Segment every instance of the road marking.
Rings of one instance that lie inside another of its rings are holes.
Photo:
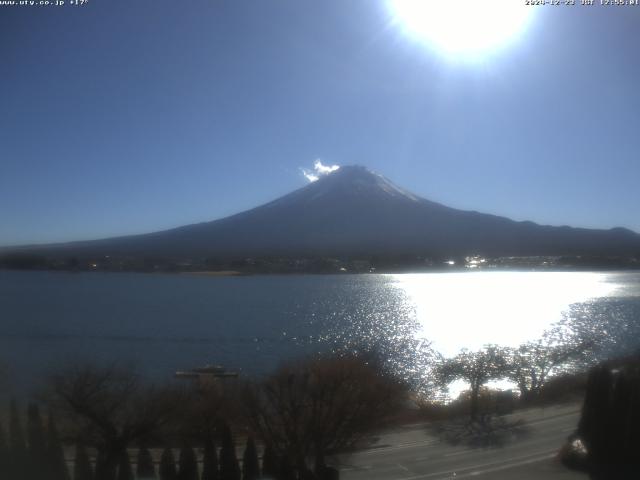
[[[421,462],[427,460],[437,460],[441,458],[441,455],[435,455],[431,454],[433,455],[417,457],[412,460],[415,463]]]
[[[415,442],[400,444],[392,446],[375,448],[371,448],[365,451],[356,453],[358,456],[363,455],[368,455],[377,454],[381,452],[385,452],[397,450],[402,449],[409,447],[424,446],[428,446],[436,444],[441,443],[440,440],[431,440],[429,441],[425,441]]]
[[[470,448],[472,449],[467,449],[459,451],[454,452],[452,453],[444,454],[443,457],[451,457],[466,454],[471,452],[475,452],[481,450],[478,448]]]
[[[573,411],[565,413],[551,416],[536,420],[529,421],[522,419],[525,425],[535,425],[543,423],[553,422],[558,421],[562,419],[562,417],[570,417],[575,416],[577,417],[580,413],[580,411]]]
[[[372,466],[368,465],[364,465],[362,466],[351,466],[341,467],[340,470],[345,472],[352,471],[371,470]]]
[[[509,464],[504,465],[484,470],[475,471],[459,475],[456,475],[456,478],[463,478],[473,476],[477,476],[485,474],[509,469],[524,465],[535,463],[556,457],[556,453],[552,454],[544,455],[540,457]]]
[[[506,461],[509,463],[504,463],[500,461],[495,461],[487,463],[474,465],[453,470],[448,470],[410,477],[403,478],[403,480],[420,480],[437,477],[446,478],[454,474],[458,478],[468,476],[476,476],[482,474],[503,470],[541,461],[552,458],[557,454],[557,449],[543,453],[539,452],[517,457],[518,461]],[[484,467],[490,467],[483,470],[479,470]]]

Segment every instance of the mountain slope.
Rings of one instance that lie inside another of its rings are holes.
[[[640,235],[625,229],[598,230],[563,227],[540,226],[531,222],[518,222],[502,217],[475,212],[458,210],[418,197],[396,186],[385,178],[359,166],[348,166],[340,169],[304,187],[265,205],[222,219],[149,234],[85,242],[76,242],[28,249],[49,255],[67,255],[90,256],[97,255],[132,256],[153,255],[173,257],[292,255],[406,254],[410,253],[459,255],[474,254],[503,256],[508,255],[636,255],[640,253]]]

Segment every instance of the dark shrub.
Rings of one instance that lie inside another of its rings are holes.
[[[203,461],[203,469],[202,476],[201,480],[219,480],[219,473],[218,460],[215,443],[212,441],[208,441],[205,445]]]
[[[149,450],[145,447],[141,447],[138,452],[137,461],[137,466],[136,473],[138,480],[156,479],[156,475],[154,466],[153,459]]]
[[[75,452],[74,471],[74,480],[93,480],[93,472],[90,461],[89,457],[85,448],[82,444],[77,444]]]
[[[236,456],[235,447],[231,431],[228,425],[224,425],[222,431],[222,444],[220,452],[220,480],[240,480],[241,477],[239,464]]]
[[[134,477],[129,455],[128,456],[128,451],[124,450],[120,457],[118,468],[118,473],[117,480],[134,480]]]
[[[243,480],[256,480],[260,477],[259,465],[256,447],[252,437],[248,437],[243,457]]]
[[[179,463],[178,480],[198,480],[198,469],[196,456],[193,448],[184,446],[181,450],[179,458]]]
[[[165,448],[161,456],[160,465],[159,470],[160,480],[176,480],[178,479],[175,460],[172,449],[168,448]]]

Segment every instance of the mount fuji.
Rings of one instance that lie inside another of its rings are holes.
[[[186,258],[249,256],[299,256],[405,254],[514,256],[552,255],[640,255],[640,235],[624,228],[604,230],[539,225],[528,221],[521,222],[498,216],[471,211],[458,210],[417,196],[395,185],[384,177],[360,166],[345,166],[298,190],[256,208],[221,219],[147,234],[98,240],[8,249],[53,256],[110,256]]]

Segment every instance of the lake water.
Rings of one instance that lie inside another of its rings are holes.
[[[397,357],[399,364],[407,365],[424,337],[445,355],[454,355],[461,347],[476,348],[488,343],[512,345],[538,337],[549,325],[567,315],[628,315],[635,322],[640,300],[640,272],[485,272],[379,275],[325,275],[221,277],[188,275],[93,273],[19,272],[0,271],[0,360],[6,383],[18,392],[38,384],[44,376],[70,362],[130,362],[150,376],[169,379],[175,371],[212,363],[220,364],[252,374],[266,373],[284,360],[331,347],[368,344]]]

